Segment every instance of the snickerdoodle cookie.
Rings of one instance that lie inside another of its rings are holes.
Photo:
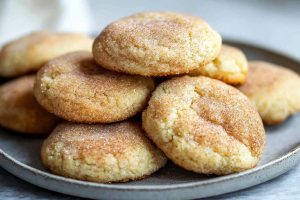
[[[265,124],[273,125],[278,124],[282,122],[287,118],[300,110],[300,76],[292,70],[273,64],[261,61],[251,61],[249,64],[249,75],[245,84],[239,87],[238,89],[248,96],[250,100],[254,103],[261,117]]]
[[[167,12],[144,12],[120,19],[112,23],[105,28],[95,40],[93,46],[93,54],[96,62],[105,68],[116,71],[147,76],[162,76],[186,73],[215,59],[219,52],[221,47],[221,38],[206,22],[199,18],[182,14]]]
[[[201,75],[206,76],[217,79],[229,84],[236,85],[244,83],[246,80],[247,75],[248,71],[248,63],[246,58],[243,52],[237,48],[226,45],[223,44],[220,52],[217,58],[211,62],[192,71],[188,74],[195,75]]]
[[[46,134],[51,132],[60,120],[56,117],[45,110],[38,104],[33,94],[33,88],[35,77],[35,75],[28,75],[23,77],[10,81],[0,86],[0,125],[6,128],[16,131],[28,134]]]
[[[112,72],[97,66],[89,52],[80,51],[67,54],[56,58],[50,61],[43,67],[38,72],[34,89],[34,93],[39,103],[50,112],[69,121],[88,123],[107,123],[124,120],[135,115],[143,109],[154,87],[154,81],[150,78],[123,74]]]
[[[138,124],[133,122],[123,122],[106,125],[91,125],[85,124],[65,123],[58,125],[49,137],[45,141],[42,146],[41,156],[44,166],[54,173],[60,175],[77,179],[104,183],[115,182],[124,182],[132,180],[140,179],[153,173],[165,165],[167,160],[163,153],[150,142],[146,137]]]
[[[89,37],[84,35],[72,33],[62,33],[40,32],[35,32],[15,40],[3,46],[0,52],[0,76],[5,77],[13,77],[25,74],[29,72],[36,71],[44,64],[51,59],[55,57],[63,54],[69,52],[79,50],[86,50],[91,51],[93,40]]]
[[[175,163],[184,168],[198,173],[223,175],[242,171],[254,167],[260,159],[263,152],[265,141],[265,131],[260,117],[255,108],[248,99],[248,98],[236,89],[220,81],[201,76],[194,77],[184,76],[171,79],[160,84],[154,92],[149,102],[148,108],[143,113],[143,128],[155,144]]]

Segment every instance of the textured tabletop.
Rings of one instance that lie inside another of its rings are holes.
[[[300,6],[300,1],[261,0],[246,1],[230,0],[223,1],[181,0],[174,1],[170,0],[161,1],[135,0],[124,0],[117,3],[107,0],[99,2],[97,1],[90,2],[92,6],[91,12],[94,19],[95,27],[91,32],[99,32],[106,24],[115,19],[134,12],[146,10],[167,10],[183,12],[203,17],[217,30],[225,37],[247,42],[267,47],[276,51],[282,52],[295,58],[300,60],[300,14],[299,10]],[[300,199],[300,164],[297,167],[285,174],[275,179],[248,189],[212,198],[210,199],[233,199],[254,200],[258,199],[271,200],[275,197],[277,200],[290,199]],[[17,178],[0,168],[0,199],[74,199],[74,197],[64,195],[48,191],[32,185]]]

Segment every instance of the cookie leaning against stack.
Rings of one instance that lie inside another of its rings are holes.
[[[185,169],[200,173],[223,175],[238,172],[256,166],[263,152],[265,141],[265,133],[262,122],[257,112],[248,99],[238,90],[219,81],[200,76],[196,77],[183,76],[166,81],[159,85],[153,93],[147,108],[143,113],[143,127],[148,135],[154,142],[172,161]]]

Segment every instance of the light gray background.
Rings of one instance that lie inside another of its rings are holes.
[[[235,0],[211,0],[207,1],[199,0],[141,0],[97,1],[88,1],[91,6],[92,19],[94,20],[93,33],[97,33],[108,23],[120,17],[136,12],[148,10],[174,11],[183,12],[202,17],[206,20],[224,37],[256,44],[262,46],[278,51],[300,60],[300,1],[266,0],[241,1]],[[214,199],[268,199],[300,199],[300,164],[296,168],[274,180],[268,182],[245,190],[213,198]],[[2,169],[0,169],[0,199],[74,199],[74,198],[41,189],[20,180],[11,175]],[[3,2],[0,0],[0,16],[1,14],[1,6]]]

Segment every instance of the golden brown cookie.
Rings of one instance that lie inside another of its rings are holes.
[[[119,121],[126,119],[135,115],[143,110],[154,87],[154,81],[150,78],[131,75],[127,75],[109,71],[98,66],[94,63],[91,53],[81,51],[67,54],[56,58],[47,63],[44,67],[40,69],[38,73],[34,90],[35,95],[39,103],[50,112],[69,121],[88,123],[107,123]]]
[[[93,48],[93,54],[96,62],[105,68],[116,71],[147,76],[162,76],[186,73],[215,59],[219,52],[221,47],[221,38],[206,22],[199,18],[178,13],[164,12],[143,12],[116,21],[107,26],[94,41]]]
[[[0,125],[6,128],[23,133],[30,134],[46,134],[51,132],[60,120],[56,117],[45,110],[38,104],[34,97],[33,92],[33,86],[35,78],[35,75],[29,75],[10,81],[0,86]]]
[[[184,168],[198,173],[223,175],[242,171],[256,166],[263,152],[265,141],[265,133],[263,125],[258,113],[247,97],[236,89],[220,81],[201,76],[194,77],[184,76],[166,81],[159,85],[153,93],[147,108],[143,113],[143,127],[147,134],[158,147],[175,163]]]
[[[244,83],[246,80],[247,75],[248,71],[248,63],[246,58],[243,52],[237,48],[226,45],[223,44],[220,52],[217,58],[211,62],[194,70],[189,73],[191,75],[201,75],[220,80],[224,82],[232,85],[236,85]]]
[[[13,77],[22,75],[31,72],[36,71],[49,60],[55,57],[72,51],[81,50],[86,50],[91,51],[92,45],[93,40],[89,37],[84,35],[72,33],[62,33],[40,32],[35,32],[28,35],[24,36],[9,43],[2,47],[0,54],[0,76],[5,77]]]
[[[53,173],[67,177],[84,180],[104,183],[117,182],[125,182],[143,178],[153,173],[165,165],[167,160],[163,153],[150,142],[146,137],[138,124],[131,122],[122,122],[106,125],[93,125],[69,123],[60,124],[45,141],[42,146],[41,155],[42,161],[45,167],[49,169]]]
[[[278,124],[282,122],[290,116],[300,111],[300,78],[298,74],[291,70],[277,65],[261,61],[251,61],[249,64],[249,75],[245,84],[237,88],[245,94],[246,94],[256,107],[261,117],[265,124],[271,125]]]

